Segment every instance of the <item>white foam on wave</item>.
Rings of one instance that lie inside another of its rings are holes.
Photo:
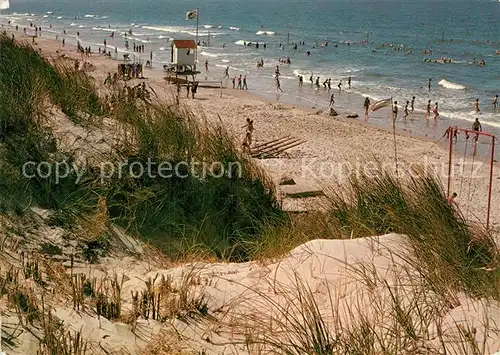
[[[478,117],[483,125],[486,124],[493,127],[500,128],[500,122],[498,119],[497,114],[493,113],[487,113],[481,112],[478,114],[475,113],[475,111],[465,112],[456,112],[440,111],[440,115],[447,117],[451,119],[463,120],[471,122],[474,122],[476,117]]]
[[[161,51],[165,51],[166,49],[166,47],[160,47],[159,50]]]
[[[461,90],[466,90],[467,88],[466,86],[448,81],[444,79],[442,79],[442,80],[438,82],[438,85],[448,89]]]
[[[222,62],[224,63],[228,63],[231,61],[227,59],[222,59]]]
[[[48,15],[43,15],[43,18],[48,18],[50,16]]]
[[[219,55],[203,51],[202,53],[201,51],[201,55],[207,56],[208,57],[217,58]]]
[[[262,43],[262,42],[251,41],[243,40],[237,40],[239,41],[235,41],[234,44],[244,46],[248,46],[248,44],[251,44],[251,47],[255,46],[258,42],[260,46]]]
[[[230,25],[229,29],[235,31],[240,31],[240,28],[236,27],[231,27]]]
[[[73,23],[71,23],[70,26],[77,26],[77,24]]]
[[[63,17],[62,16],[58,16],[57,19],[62,19]]]
[[[46,12],[48,15],[52,15],[54,13],[52,11],[48,11]]]
[[[80,25],[77,27],[81,28],[85,28],[85,26],[84,25]]]
[[[274,35],[277,33],[273,31],[266,31],[260,30],[256,32],[256,35]]]
[[[158,38],[156,39],[164,39],[168,37],[161,35],[156,37]]]
[[[209,29],[209,28],[213,28],[216,26],[210,25],[203,25],[203,27]]]
[[[83,17],[89,18],[93,18],[96,16],[91,14],[87,14]]]

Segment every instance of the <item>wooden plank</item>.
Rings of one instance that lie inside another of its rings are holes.
[[[299,141],[299,139],[295,138],[291,138],[287,140],[279,143],[278,144],[267,147],[255,153],[256,154],[265,154],[273,151],[284,146],[286,146],[290,144],[292,144]]]
[[[276,157],[287,150],[302,144],[306,142],[307,141],[298,141],[277,149],[273,151],[270,151],[268,152],[258,156],[259,157],[263,158]]]
[[[283,137],[261,144],[254,146],[253,149],[259,149],[266,146],[274,143],[288,138],[292,136],[289,135],[284,137]]]

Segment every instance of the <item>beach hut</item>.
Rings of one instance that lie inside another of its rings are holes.
[[[173,66],[180,67],[184,66],[188,69],[193,69],[196,64],[196,56],[197,46],[194,40],[173,40],[171,46],[172,47],[171,54],[171,62]]]
[[[187,76],[193,76],[193,80],[194,82],[194,75],[200,72],[196,72],[197,45],[194,40],[173,40],[171,44],[171,58],[169,66],[164,66],[164,70],[170,74],[170,75],[175,74],[175,81],[179,80],[178,76],[185,76],[187,82]],[[172,80],[169,75],[168,81]]]

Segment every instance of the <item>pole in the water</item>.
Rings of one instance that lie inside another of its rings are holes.
[[[444,41],[445,30],[443,28],[442,35],[442,41]]]

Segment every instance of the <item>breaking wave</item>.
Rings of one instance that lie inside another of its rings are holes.
[[[442,79],[442,80],[438,82],[438,85],[448,89],[461,90],[466,90],[467,88],[466,86],[448,81],[444,79]]]

